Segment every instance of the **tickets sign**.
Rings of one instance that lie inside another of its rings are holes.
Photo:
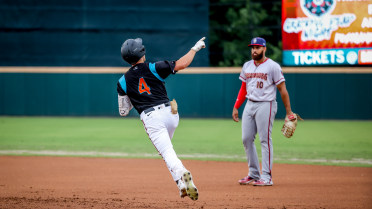
[[[283,64],[289,66],[326,65],[372,65],[372,0],[282,0],[282,30],[283,52]]]

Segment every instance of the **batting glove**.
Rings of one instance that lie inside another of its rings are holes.
[[[200,39],[191,49],[195,51],[196,52],[197,52],[201,49],[206,47],[205,44],[204,39],[205,41],[205,37],[204,37]]]

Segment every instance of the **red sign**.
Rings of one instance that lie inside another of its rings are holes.
[[[283,50],[324,49],[355,48],[372,48],[372,0],[282,0],[282,28]],[[364,54],[371,53],[367,50]]]

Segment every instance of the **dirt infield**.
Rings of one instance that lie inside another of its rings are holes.
[[[239,162],[219,162],[183,160],[185,166],[192,171],[195,183],[200,191],[199,200],[193,202],[190,198],[181,199],[178,195],[178,190],[167,169],[164,162],[160,159],[129,159],[54,157],[32,157],[0,156],[0,208],[163,208],[214,208],[305,208],[372,208],[372,168],[302,165],[274,164],[273,173],[274,186],[268,187],[241,186],[236,181],[247,173],[247,164]]]

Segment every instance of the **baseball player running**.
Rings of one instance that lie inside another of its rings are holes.
[[[172,176],[178,187],[181,197],[189,196],[193,200],[198,200],[198,191],[193,182],[191,172],[186,169],[174,151],[171,141],[175,130],[179,122],[179,117],[175,101],[170,102],[168,98],[166,89],[164,84],[165,80],[168,76],[188,67],[193,60],[195,55],[200,49],[205,48],[204,37],[191,48],[191,50],[177,61],[161,61],[153,63],[146,63],[145,48],[140,38],[126,40],[121,47],[121,52],[122,58],[132,66],[118,81],[117,86],[119,109],[120,116],[126,116],[133,107],[137,110],[146,132],[155,147],[165,162]]]
[[[239,78],[242,82],[241,88],[238,94],[236,102],[233,109],[232,116],[233,120],[239,122],[238,110],[247,97],[248,100],[245,106],[242,116],[242,139],[246,154],[249,170],[248,175],[238,181],[242,186],[251,183],[255,186],[273,186],[272,175],[273,157],[272,130],[274,119],[277,112],[276,89],[278,89],[285,107],[287,116],[293,115],[291,108],[289,96],[286,88],[285,81],[280,65],[265,56],[266,48],[266,42],[263,38],[257,37],[252,39],[250,44],[252,59],[244,64]],[[254,141],[258,132],[261,145],[262,159],[262,175],[260,172],[260,166]]]

